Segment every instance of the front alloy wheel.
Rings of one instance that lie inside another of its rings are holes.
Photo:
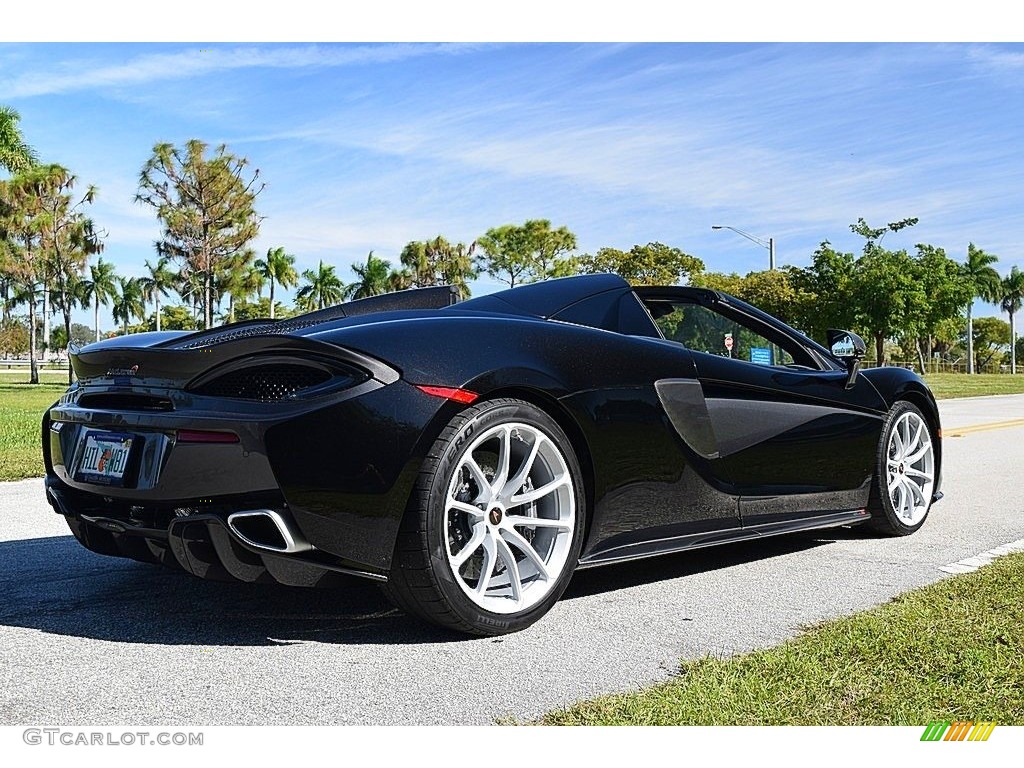
[[[901,400],[888,413],[879,448],[879,465],[870,510],[872,514],[871,526],[887,535],[906,535],[914,532],[923,524],[930,508],[935,487],[935,452],[931,430],[921,411],[916,406]]]

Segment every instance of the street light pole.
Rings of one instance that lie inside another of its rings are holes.
[[[769,265],[770,270],[775,270],[776,266],[775,251],[775,239],[771,237],[766,240],[758,237],[734,227],[725,225],[712,225],[712,230],[720,230],[725,229],[730,230],[755,243],[765,248],[769,251]]]

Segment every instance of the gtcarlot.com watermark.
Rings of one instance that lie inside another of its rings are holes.
[[[175,732],[125,731],[121,732],[107,731],[96,731],[56,728],[28,728],[23,731],[22,738],[25,744],[32,746],[38,745],[57,746],[204,746],[204,732]]]

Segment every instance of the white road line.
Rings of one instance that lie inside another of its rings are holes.
[[[939,567],[940,571],[952,574],[966,573],[975,571],[979,568],[990,563],[998,557],[1017,552],[1024,552],[1024,539],[1020,539],[1013,542],[999,546],[981,553],[975,556],[963,559],[954,563]]]

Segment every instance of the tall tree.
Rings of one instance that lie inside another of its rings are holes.
[[[208,144],[193,138],[181,149],[167,143],[157,144],[140,174],[137,201],[153,208],[163,228],[162,252],[179,259],[201,278],[204,327],[209,328],[213,325],[214,278],[233,257],[245,250],[258,233],[261,219],[255,211],[255,200],[265,185],[259,182],[259,169],[249,173],[247,159],[228,153],[226,145],[220,145],[207,157]]]
[[[119,277],[118,282],[117,294],[114,300],[113,309],[114,321],[122,323],[122,331],[124,335],[128,335],[128,325],[133,319],[143,320],[145,316],[145,307],[142,288],[138,278],[129,278]]]
[[[973,329],[973,298],[980,298],[984,301],[991,302],[998,301],[1001,283],[1001,279],[998,273],[991,265],[998,261],[998,256],[989,254],[969,243],[968,248],[967,258],[963,266],[963,274],[972,290],[971,300],[967,306],[967,327],[966,338],[968,350],[968,373],[974,373],[975,356],[973,347],[975,336]]]
[[[916,337],[926,305],[926,297],[915,272],[915,264],[905,250],[893,251],[884,248],[879,244],[886,233],[899,231],[916,224],[917,218],[910,218],[888,224],[881,228],[871,228],[862,217],[850,227],[851,231],[866,238],[863,253],[855,265],[851,299],[856,309],[856,318],[875,340],[877,365],[885,365],[884,340],[902,331]]]
[[[579,258],[581,271],[590,274],[611,272],[619,275],[633,285],[672,285],[693,281],[704,269],[703,261],[676,248],[657,242],[652,242],[645,245],[634,245],[628,252],[612,248],[600,248],[595,255],[585,254]]]
[[[366,264],[353,264],[351,268],[357,277],[356,281],[345,286],[343,290],[343,299],[360,299],[389,292],[391,284],[390,280],[391,272],[389,262],[373,255],[372,251],[368,254]]]
[[[943,249],[925,244],[918,244],[915,261],[915,277],[920,283],[925,300],[925,307],[918,317],[920,334],[914,341],[922,371],[926,371],[924,359],[931,357],[935,339],[942,334],[943,329],[952,321],[957,321],[963,318],[961,314],[972,300],[971,287],[963,275],[959,264],[947,256]],[[922,341],[926,349],[922,350]]]
[[[255,266],[259,273],[270,285],[269,303],[270,313],[270,319],[275,319],[275,284],[285,288],[295,287],[298,283],[298,274],[294,267],[295,257],[286,253],[283,247],[268,249],[266,258],[256,260]]]
[[[93,304],[95,340],[100,341],[99,308],[101,304],[105,306],[115,299],[117,294],[116,274],[114,265],[99,258],[96,264],[92,265],[89,270],[89,276],[81,280],[80,288],[83,305]]]
[[[469,298],[470,292],[467,282],[477,276],[473,258],[477,244],[452,243],[440,235],[432,240],[409,242],[403,249],[400,256],[400,262],[406,269],[396,273],[392,281],[394,291],[409,287],[425,287],[439,285],[451,285],[457,288],[461,299]],[[408,277],[402,278],[407,271]]]
[[[176,284],[177,276],[175,272],[169,268],[169,258],[164,255],[159,255],[154,265],[147,258],[145,262],[146,274],[138,279],[143,301],[154,301],[155,319],[155,331],[161,331],[161,314],[160,310],[161,296],[167,297]]]
[[[926,307],[926,298],[920,282],[916,278],[913,262],[905,250],[891,251],[875,246],[857,261],[855,277],[851,299],[856,309],[858,322],[875,341],[877,365],[886,364],[884,342],[898,333],[905,332],[915,339],[920,329],[920,319]]]
[[[39,383],[37,356],[36,312],[44,276],[44,255],[43,244],[45,218],[44,193],[49,184],[50,175],[47,169],[38,169],[33,166],[8,180],[0,182],[0,240],[6,241],[6,249],[12,257],[10,264],[12,276],[29,306],[30,383]]]
[[[38,161],[35,152],[25,141],[18,125],[20,118],[19,113],[10,107],[0,106],[0,167],[12,173],[19,173],[27,170]]]
[[[823,344],[826,340],[827,328],[853,329],[856,321],[856,308],[852,300],[856,266],[854,254],[836,251],[829,241],[823,241],[813,255],[811,265],[805,268],[789,268],[791,282],[801,298],[793,309],[794,315],[791,322],[810,336]]]
[[[567,255],[576,248],[576,236],[564,226],[553,230],[549,219],[527,220],[523,225],[510,224],[488,230],[477,242],[481,254],[475,258],[479,269],[493,278],[508,284],[510,288],[518,284],[553,277],[561,277],[576,273],[578,264],[576,259]]]
[[[36,166],[37,171],[45,172],[45,182],[39,186],[43,213],[40,218],[41,234],[40,244],[43,254],[43,282],[49,296],[62,313],[65,339],[70,337],[71,314],[81,295],[79,284],[89,256],[100,252],[103,246],[101,237],[92,220],[85,215],[84,207],[94,201],[98,190],[91,185],[76,203],[72,194],[77,178],[66,169],[58,165]],[[68,383],[73,382],[73,369],[68,365]]]
[[[344,286],[336,274],[334,265],[325,265],[321,259],[317,271],[309,270],[303,270],[302,277],[308,282],[300,287],[296,295],[296,305],[301,309],[306,312],[325,308],[341,302],[344,297]]]
[[[1009,273],[1002,281],[1000,294],[1000,308],[1009,314],[1010,336],[1011,373],[1016,374],[1016,348],[1017,336],[1015,326],[1015,316],[1024,303],[1024,273],[1015,264]]]

